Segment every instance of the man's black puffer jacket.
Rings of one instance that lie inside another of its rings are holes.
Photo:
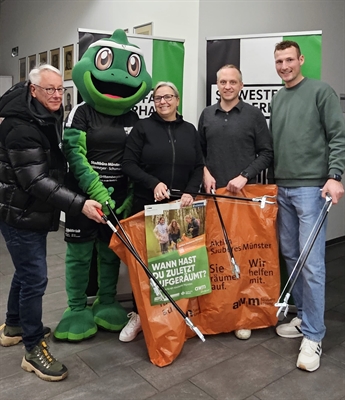
[[[17,84],[7,91],[0,99],[0,117],[5,118],[0,125],[0,220],[15,228],[36,231],[50,231],[57,230],[59,226],[60,210],[75,215],[81,212],[86,199],[62,186],[67,166],[65,158],[61,150],[62,108],[56,113],[49,112],[43,105],[30,95],[28,82]]]

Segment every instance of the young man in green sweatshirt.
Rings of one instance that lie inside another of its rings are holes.
[[[325,201],[326,193],[330,194],[333,204],[337,204],[344,193],[344,188],[340,180],[345,168],[345,123],[339,100],[334,90],[327,83],[306,78],[302,75],[301,68],[304,62],[304,58],[297,43],[292,41],[284,41],[277,44],[274,52],[276,71],[286,85],[272,98],[270,128],[273,139],[274,159],[274,174],[275,182],[278,186],[278,226],[281,251],[285,259],[288,271],[290,274],[318,218]],[[303,337],[297,362],[297,367],[310,372],[319,368],[322,350],[321,345],[326,329],[324,322],[325,294],[325,254],[326,224],[324,224],[315,242],[292,292],[298,310],[297,315],[290,323],[279,325],[276,330],[278,335],[287,338]]]

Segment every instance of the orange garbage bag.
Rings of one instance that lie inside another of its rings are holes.
[[[161,367],[168,365],[181,353],[186,336],[186,324],[180,313],[169,303],[159,305],[151,306],[150,293],[150,286],[149,279],[144,269],[127,248],[123,244],[116,234],[113,234],[109,247],[113,250],[128,267],[129,274],[132,290],[136,299],[136,303],[140,317],[144,336],[149,355],[150,361],[154,364]],[[143,211],[120,222],[123,228],[130,239],[143,262],[147,266],[144,211]],[[183,312],[187,312],[188,299],[181,299],[176,302]]]
[[[278,208],[274,198],[266,198],[276,204],[267,204],[261,209],[261,202],[224,199],[218,198],[218,204],[231,245],[234,257],[240,269],[240,278],[236,279],[230,259],[220,222],[214,201],[208,201],[206,212],[206,243],[208,254],[212,292],[203,296],[191,299],[188,309],[192,322],[200,329],[203,334],[214,334],[241,329],[258,329],[276,325],[277,321],[276,313],[277,309],[274,305],[279,296],[280,288],[280,275],[278,245],[276,226],[276,220]],[[246,185],[237,196],[251,199],[264,196],[277,196],[277,185],[257,185]],[[223,188],[215,193],[222,195],[234,195]],[[186,331],[187,337],[194,336],[193,332]]]
[[[214,334],[241,329],[259,329],[277,324],[275,303],[279,296],[280,286],[280,275],[276,226],[277,206],[275,199],[267,198],[275,204],[267,204],[261,209],[261,202],[218,198],[217,200],[236,261],[240,268],[240,279],[235,278],[214,201],[207,196],[206,221],[206,242],[212,288],[212,293],[194,298],[177,300],[177,304],[190,318],[195,326],[204,334]],[[149,279],[142,267],[125,247],[120,239],[114,234],[111,240],[110,247],[128,267],[130,280],[140,316],[145,340],[151,362],[161,367],[171,364],[181,352],[185,340],[195,335],[194,331],[189,329],[179,312],[169,303],[162,305],[151,306]],[[144,211],[120,222],[146,266],[147,264]],[[261,185],[247,185],[237,196],[250,199],[265,196],[276,196],[278,188],[274,185]],[[217,190],[217,194],[234,196],[223,187]]]

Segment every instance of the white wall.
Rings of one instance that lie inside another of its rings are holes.
[[[95,0],[72,0],[66,1],[47,0],[43,1],[33,0],[18,1],[14,0],[4,0],[0,5],[0,75],[12,75],[15,83],[18,79],[18,59],[27,56],[77,42],[77,28],[83,28],[110,31],[120,28],[129,28],[131,33],[134,26],[153,22],[153,36],[181,39],[185,39],[185,59],[183,113],[186,120],[196,124],[206,101],[206,37],[214,37],[235,35],[300,31],[322,30],[323,34],[322,79],[330,84],[338,93],[345,93],[345,48],[344,44],[345,32],[345,0],[329,0],[288,1],[282,0],[242,0],[212,1],[196,0],[155,1],[137,0],[117,1]],[[345,201],[343,198],[340,204],[332,208],[328,225],[328,240],[345,235]],[[19,45],[19,57],[11,58],[11,49]]]

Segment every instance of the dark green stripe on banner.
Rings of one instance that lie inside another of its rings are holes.
[[[297,42],[300,46],[302,55],[305,57],[305,61],[302,67],[302,75],[306,77],[321,80],[321,67],[322,59],[321,55],[322,49],[322,35],[302,35],[300,36],[287,36],[283,37],[283,40],[289,40]]]
[[[180,42],[163,41],[154,39],[153,42],[153,54],[152,77],[153,88],[159,81],[169,81],[175,84],[180,94],[179,113],[182,109],[183,87],[183,76],[184,54],[184,44]]]
[[[225,40],[221,40],[207,41],[207,78],[206,87],[207,93],[206,104],[207,106],[211,105],[211,86],[217,82],[216,74],[219,69],[223,66],[227,64],[232,64],[241,69],[240,60],[240,39],[227,39]]]

